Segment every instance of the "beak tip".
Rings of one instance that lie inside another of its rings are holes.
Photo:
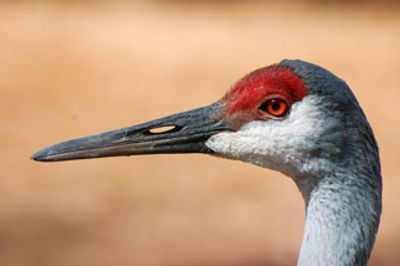
[[[31,157],[32,160],[40,162],[47,161],[48,161],[47,157],[49,153],[47,150],[48,149],[43,149],[45,150],[41,150],[33,154]]]

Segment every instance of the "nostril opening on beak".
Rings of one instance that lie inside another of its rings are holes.
[[[162,127],[157,127],[151,128],[143,132],[144,135],[157,135],[161,134],[172,133],[180,131],[180,130],[184,128],[181,126],[160,126]]]

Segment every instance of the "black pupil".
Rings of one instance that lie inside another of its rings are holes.
[[[280,108],[281,104],[278,102],[274,100],[272,102],[272,108],[274,111],[278,111]]]

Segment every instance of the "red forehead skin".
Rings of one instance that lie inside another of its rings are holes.
[[[308,94],[308,90],[305,85],[302,79],[298,76],[289,68],[276,65],[274,65],[257,70],[249,74],[235,84],[231,90],[226,94],[222,100],[224,103],[225,108],[224,113],[234,125],[234,127],[238,128],[245,123],[259,118],[262,119],[257,112],[258,107],[267,99],[270,97],[279,96],[284,98],[290,105],[295,102],[300,100]]]

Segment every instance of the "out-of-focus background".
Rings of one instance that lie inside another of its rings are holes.
[[[0,265],[59,265],[290,265],[295,264],[303,232],[304,204],[292,180],[278,173],[246,164],[200,155],[167,155],[101,159],[48,164],[32,162],[29,158],[33,152],[60,141],[138,123],[150,119],[208,104],[218,99],[236,80],[253,69],[277,62],[284,58],[299,58],[320,64],[345,79],[354,91],[370,120],[381,148],[384,182],[384,209],[380,229],[370,265],[397,265],[400,260],[400,152],[399,85],[400,53],[400,8],[395,2],[361,1],[355,3],[328,1],[264,2],[232,1],[124,2],[15,1],[0,3]]]

